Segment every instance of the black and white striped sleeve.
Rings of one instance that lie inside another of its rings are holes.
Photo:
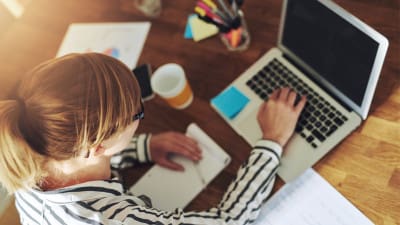
[[[137,136],[134,136],[127,147],[123,150],[111,158],[111,168],[117,170],[122,169],[134,166],[134,164],[151,162],[152,161],[149,150],[149,142],[152,134],[141,134]]]
[[[209,210],[200,212],[184,212],[178,209],[173,212],[165,212],[137,205],[127,206],[124,209],[112,214],[113,218],[123,222],[123,224],[157,224],[161,225],[166,224],[205,224],[209,225],[218,224],[251,224],[258,215],[262,203],[270,193],[275,180],[276,172],[280,162],[280,158],[282,150],[280,145],[274,142],[265,140],[262,140],[257,142],[249,157],[239,169],[235,180],[231,183],[218,206]]]

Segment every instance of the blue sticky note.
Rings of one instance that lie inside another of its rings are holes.
[[[241,112],[242,109],[246,106],[249,101],[248,97],[247,97],[236,88],[232,86],[222,92],[211,100],[211,104],[219,110],[222,114],[230,119],[234,119],[236,115]]]
[[[195,17],[196,15],[197,14],[192,14],[188,16],[188,18],[184,33],[184,38],[188,39],[192,39],[193,37],[192,31],[190,23],[191,18]]]

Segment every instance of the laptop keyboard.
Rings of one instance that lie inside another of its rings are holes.
[[[307,102],[304,109],[301,114],[298,122],[296,126],[295,131],[303,138],[314,148],[316,148],[337,130],[341,126],[349,119],[336,109],[314,91],[305,83],[294,75],[291,71],[276,59],[272,59],[263,69],[259,71],[250,79],[246,83],[247,86],[263,100],[267,100],[269,95],[276,89],[282,87],[289,87],[301,95],[307,97]],[[299,95],[295,102],[297,103],[300,99]]]

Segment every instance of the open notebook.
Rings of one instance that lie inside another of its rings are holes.
[[[171,211],[177,208],[183,208],[195,198],[231,161],[230,156],[219,146],[203,131],[195,124],[193,123],[187,127],[186,135],[194,139],[198,142],[199,146],[202,151],[203,157],[197,164],[185,158],[178,156],[174,156],[173,160],[182,165],[185,169],[184,173],[171,170],[155,165],[135,184],[130,189],[130,193],[137,195],[146,195],[151,198],[153,206],[158,209]]]

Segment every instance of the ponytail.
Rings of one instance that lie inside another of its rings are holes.
[[[19,100],[7,100],[3,101],[0,101],[0,181],[10,194],[21,188],[36,187],[39,180],[45,175],[42,169],[43,161],[43,157],[32,149],[26,141],[22,133],[20,128],[22,120],[24,108],[24,103]]]
[[[30,71],[20,82],[14,93],[23,99],[0,101],[0,181],[11,194],[21,188],[40,187],[42,182],[48,178],[48,173],[54,169],[48,162],[66,160],[83,155],[92,147],[106,140],[116,132],[125,128],[132,122],[132,116],[140,111],[140,88],[130,69],[118,60],[106,55],[95,53],[86,53],[84,54],[71,54],[44,62]]]

